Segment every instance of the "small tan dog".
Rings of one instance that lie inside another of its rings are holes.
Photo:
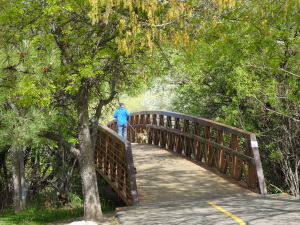
[[[137,133],[137,143],[146,143],[147,139],[147,133],[146,129],[143,129],[143,133]]]

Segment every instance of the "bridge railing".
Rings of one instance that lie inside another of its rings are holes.
[[[96,143],[95,153],[96,169],[101,175],[118,194],[122,199],[128,206],[137,205],[139,204],[138,196],[135,173],[136,173],[134,166],[132,154],[131,143],[119,136],[115,132],[108,128],[104,126],[100,125],[98,129],[98,135]]]
[[[235,180],[243,182],[250,189],[258,189],[261,194],[267,194],[263,171],[257,144],[256,135],[247,131],[223,124],[209,120],[184,114],[164,111],[143,111],[132,113],[130,118],[129,123],[134,129],[128,128],[128,140],[132,142],[137,142],[137,133],[147,132],[147,143],[165,148],[172,151],[206,165],[214,168],[219,172],[225,174]],[[112,129],[117,130],[116,119],[107,125]]]

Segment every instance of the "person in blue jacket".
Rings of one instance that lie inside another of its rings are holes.
[[[122,136],[122,137],[126,139],[127,137],[127,125],[130,115],[129,111],[126,109],[124,103],[119,103],[120,107],[115,110],[113,117],[117,119],[118,129],[118,134]]]

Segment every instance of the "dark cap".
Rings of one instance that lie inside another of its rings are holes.
[[[124,104],[124,103],[119,103],[120,107],[125,105]]]

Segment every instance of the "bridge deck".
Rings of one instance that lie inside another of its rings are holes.
[[[134,162],[137,172],[136,176],[140,205],[151,203],[179,200],[200,199],[209,199],[228,197],[251,196],[259,195],[258,193],[245,188],[238,182],[231,180],[209,168],[205,168],[204,166],[200,166],[189,160],[181,157],[169,151],[157,147],[144,144],[132,144],[132,147]]]

